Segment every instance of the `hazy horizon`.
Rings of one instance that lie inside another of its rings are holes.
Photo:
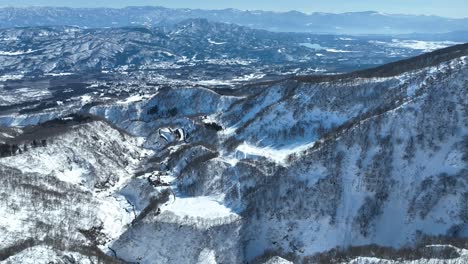
[[[74,1],[46,0],[20,0],[15,2],[0,0],[0,7],[60,7],[83,8],[97,8],[101,7],[114,8],[122,8],[130,6],[158,6],[170,8],[213,9],[226,9],[230,8],[242,10],[256,10],[282,12],[297,11],[309,14],[317,12],[334,13],[359,12],[373,11],[392,14],[424,15],[428,16],[432,15],[451,18],[467,18],[468,2],[461,0],[449,0],[445,1],[435,0],[395,0],[390,3],[372,0],[358,0],[352,1],[334,0],[312,3],[306,0],[291,0],[287,2],[275,3],[263,0],[254,1],[240,0],[235,2],[222,0],[207,0],[194,2],[189,0],[155,1],[146,0],[126,1],[115,1],[107,0],[99,1],[83,0],[78,3]]]

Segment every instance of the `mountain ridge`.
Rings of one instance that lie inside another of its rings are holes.
[[[73,258],[80,261],[95,260],[101,250],[128,262],[157,263],[241,263],[281,256],[296,263],[306,263],[320,260],[336,263],[377,262],[382,258],[424,262],[425,258],[463,262],[468,256],[462,247],[468,232],[464,204],[468,182],[466,162],[468,156],[466,100],[467,68],[466,48],[464,44],[413,59],[425,68],[404,68],[404,74],[384,78],[338,79],[325,82],[303,82],[291,79],[272,84],[251,84],[255,89],[245,89],[243,95],[226,95],[201,87],[153,87],[148,98],[131,91],[122,98],[101,102],[99,97],[90,97],[66,111],[80,113],[83,106],[95,101],[101,103],[88,105],[85,111],[97,117],[81,122],[71,120],[58,106],[49,110],[49,117],[64,118],[61,133],[54,135],[42,144],[43,135],[38,135],[39,146],[25,141],[28,151],[12,150],[12,155],[0,158],[0,168],[5,182],[0,190],[7,203],[1,203],[0,227],[14,219],[24,221],[22,226],[15,225],[1,238],[7,253],[2,253],[6,263],[32,260]],[[13,125],[1,134],[10,141],[33,129]],[[81,252],[47,243],[49,236],[57,243],[63,240],[75,248],[92,246],[93,251]],[[68,216],[86,208],[79,225]],[[25,112],[25,124],[45,121]],[[68,195],[74,203],[62,200],[62,207],[51,206],[62,195]],[[454,246],[442,246],[443,251],[426,247],[437,241]],[[64,228],[54,233],[49,228],[66,219]],[[33,239],[34,243],[16,244],[16,236]],[[25,203],[31,196],[42,203],[31,205]],[[24,196],[18,197],[14,185],[18,183]],[[40,216],[43,209],[49,217],[31,217],[36,211]],[[179,247],[184,247],[184,254],[179,254]],[[400,232],[387,233],[389,228]],[[427,236],[426,243],[417,244]]]
[[[353,34],[367,34],[378,33],[382,34],[425,33],[440,33],[458,30],[468,30],[467,24],[468,18],[445,18],[436,16],[385,14],[373,11],[335,14],[331,13],[315,13],[307,14],[295,11],[287,12],[255,11],[246,11],[231,9],[215,10],[193,9],[175,9],[152,6],[148,7],[128,7],[119,9],[111,8],[62,8],[58,7],[0,8],[0,28],[11,27],[41,25],[77,25],[83,27],[119,27],[131,25],[145,25],[149,26],[171,24],[190,18],[204,18],[219,22],[227,22],[272,31]],[[28,19],[35,16],[34,20]]]
[[[157,29],[150,27],[131,28],[85,29],[75,27],[0,29],[0,63],[10,66],[0,78],[0,257],[1,264],[26,263],[162,263],[200,264],[233,263],[286,264],[294,263],[405,264],[441,263],[460,264],[468,261],[468,97],[468,43],[439,49],[452,43],[406,42],[402,40],[330,36],[295,35],[255,30],[233,24],[216,23],[203,19],[192,19]],[[306,53],[322,62],[334,59],[361,60],[365,48],[417,55],[401,47],[415,44],[433,52],[364,70],[340,74],[322,74],[318,71],[292,71],[266,71],[275,64],[260,64],[272,53],[281,65]],[[249,61],[261,49],[257,62]],[[261,81],[267,72],[275,76]]]

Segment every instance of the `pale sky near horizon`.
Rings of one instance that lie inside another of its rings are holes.
[[[55,6],[78,7],[112,7],[117,8],[129,6],[137,6],[148,5],[178,8],[190,8],[213,9],[235,8],[245,10],[255,10],[286,11],[295,10],[307,13],[316,12],[324,12],[339,13],[346,12],[367,11],[371,10],[389,13],[410,14],[434,15],[457,18],[468,17],[468,0],[283,0],[281,1],[275,0],[184,0],[92,0],[17,0],[13,1],[9,0],[0,0],[0,7],[11,6],[19,7],[30,6]]]

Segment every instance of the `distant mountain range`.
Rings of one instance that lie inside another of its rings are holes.
[[[272,31],[295,32],[305,32],[343,34],[392,34],[425,33],[442,33],[456,31],[468,31],[468,19],[456,19],[433,16],[403,15],[399,14],[389,14],[371,11],[335,14],[329,13],[317,13],[307,14],[295,11],[281,13],[266,11],[243,11],[234,9],[214,10],[188,9],[173,9],[161,7],[129,7],[121,9],[105,8],[73,8],[51,7],[39,7],[19,8],[8,7],[0,9],[0,27],[4,28],[15,27],[40,26],[74,26],[94,28],[107,27],[142,26],[169,26],[190,18],[203,18],[218,22],[233,23],[257,29],[263,29]]]
[[[181,66],[191,70],[181,75],[185,78],[199,72],[204,79],[210,71],[218,78],[220,72],[243,76],[237,69],[248,69],[247,75],[259,71],[265,74],[281,75],[286,74],[309,74],[317,72],[345,72],[372,67],[467,41],[468,37],[458,43],[445,38],[441,41],[420,41],[414,38],[400,38],[396,36],[360,36],[301,33],[270,32],[226,23],[212,22],[205,19],[189,19],[167,27],[145,27],[99,28],[86,29],[66,26],[35,27],[0,29],[0,76],[11,74],[81,72],[110,71],[122,68],[129,71],[157,69],[160,74],[163,68],[173,77],[170,69],[176,69],[179,74]],[[221,64],[230,70],[220,71]],[[440,34],[432,34],[435,39]]]

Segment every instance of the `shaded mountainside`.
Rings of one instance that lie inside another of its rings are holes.
[[[429,260],[435,263],[463,263],[467,261],[468,213],[466,206],[468,199],[468,45],[463,44],[370,70],[341,75],[317,77],[300,76],[279,81],[251,84],[228,90],[195,86],[154,88],[152,96],[112,100],[68,109],[64,117],[63,110],[51,108],[42,118],[27,113],[17,114],[13,108],[2,120],[5,127],[0,130],[2,144],[27,145],[28,151],[16,149],[0,159],[1,186],[0,223],[1,260],[7,263],[73,259],[79,263],[99,259],[137,263],[289,263],[390,263],[424,263]],[[27,127],[12,126],[10,120],[20,118]],[[40,146],[30,147],[35,134]]]

